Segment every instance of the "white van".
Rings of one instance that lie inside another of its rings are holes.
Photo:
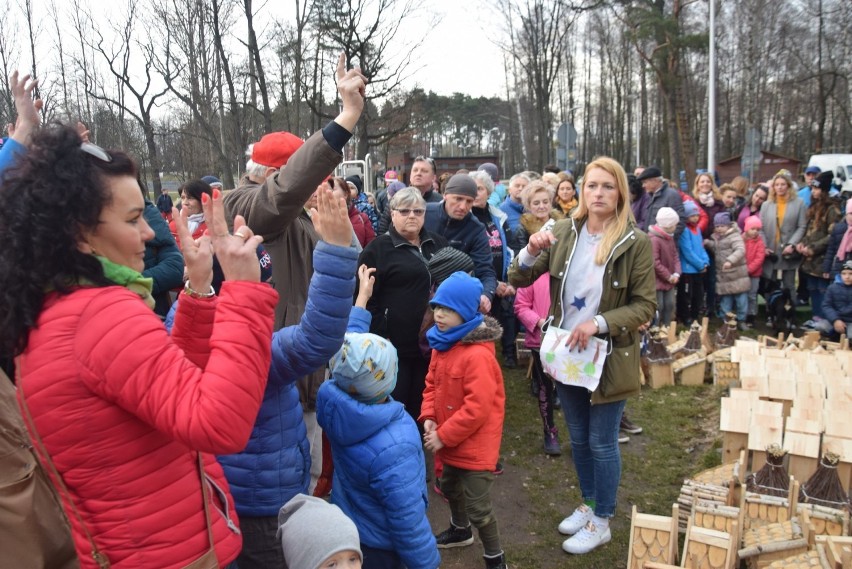
[[[816,166],[822,171],[831,170],[835,175],[834,184],[841,187],[841,192],[847,196],[852,194],[852,154],[819,154],[810,156],[808,166]]]

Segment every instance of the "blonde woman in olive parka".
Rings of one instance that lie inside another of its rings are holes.
[[[585,388],[556,383],[570,436],[574,461],[584,502],[559,524],[559,532],[572,536],[561,545],[567,553],[584,554],[610,541],[609,519],[615,514],[616,496],[621,474],[621,460],[617,442],[620,422],[626,399],[640,392],[639,349],[639,327],[650,321],[656,308],[653,255],[649,237],[635,226],[629,205],[627,177],[621,165],[611,158],[601,157],[587,165],[577,208],[569,219],[557,222],[552,230],[531,234],[528,244],[513,261],[507,277],[514,287],[530,286],[544,272],[550,272],[552,324],[571,331],[567,344],[584,348],[592,335],[607,339],[612,347],[605,362],[599,387],[591,394]]]

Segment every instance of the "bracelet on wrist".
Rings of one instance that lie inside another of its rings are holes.
[[[212,298],[216,293],[211,284],[209,288],[209,291],[205,293],[199,292],[193,289],[190,284],[189,279],[185,283],[183,293],[193,298],[204,299],[208,298]]]

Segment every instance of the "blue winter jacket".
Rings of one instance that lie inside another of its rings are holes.
[[[0,148],[0,174],[10,167],[26,152],[26,147],[14,140],[9,138],[5,140]]]
[[[285,327],[274,333],[272,340],[272,359],[267,387],[249,442],[243,452],[217,457],[223,468],[232,492],[238,514],[247,517],[277,516],[280,507],[298,493],[307,493],[310,481],[310,451],[296,381],[300,377],[326,364],[342,345],[355,287],[355,277],[358,254],[354,248],[334,246],[320,240],[313,253],[314,270],[310,284],[305,311],[298,325]]]
[[[681,261],[683,274],[695,274],[700,272],[709,266],[709,257],[707,252],[704,247],[702,235],[700,229],[694,234],[688,225],[681,234],[678,240],[678,251]]]
[[[509,195],[499,207],[507,216],[507,224],[510,230],[514,232],[517,231],[520,221],[521,216],[524,212],[524,208],[523,204],[513,201]]]
[[[468,254],[474,262],[475,268],[475,277],[480,280],[483,286],[483,293],[491,300],[496,290],[497,280],[493,264],[491,250],[486,234],[485,226],[469,212],[465,218],[458,220],[451,218],[446,212],[443,201],[436,203],[427,203],[424,226],[426,230],[442,236],[447,239],[449,246]]]
[[[500,183],[496,183],[494,190],[488,199],[488,204],[499,208],[503,201],[506,197],[508,192],[507,188],[504,184]]]
[[[153,287],[152,294],[156,301],[155,312],[164,318],[169,312],[169,290],[183,286],[184,259],[169,229],[168,225],[161,215],[159,211],[147,198],[145,201],[144,218],[154,232],[154,237],[145,244],[144,269],[142,275],[153,279]]]
[[[368,405],[355,400],[339,388],[332,378],[321,385],[317,395],[317,420],[331,443],[335,466],[332,499],[357,526],[361,542],[371,547],[397,552],[408,569],[436,569],[441,561],[426,513],[428,506],[425,478],[425,465],[421,442],[417,426],[401,404],[391,399],[382,404]],[[366,310],[354,306],[350,331],[365,332],[369,330],[370,316]]]
[[[826,319],[831,323],[840,320],[848,324],[852,321],[852,286],[847,286],[842,283],[832,283],[826,290],[822,307],[823,313]]]

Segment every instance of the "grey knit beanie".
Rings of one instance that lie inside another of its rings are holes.
[[[358,531],[356,526],[343,512],[339,507],[316,497],[298,494],[280,509],[278,517],[279,530],[277,535],[281,538],[282,548],[287,566],[293,569],[318,569],[325,560],[338,553],[349,550],[356,551],[363,562]]]
[[[444,191],[444,195],[457,194],[462,195],[476,199],[477,195],[477,189],[476,182],[467,174],[455,174],[450,178]]]

